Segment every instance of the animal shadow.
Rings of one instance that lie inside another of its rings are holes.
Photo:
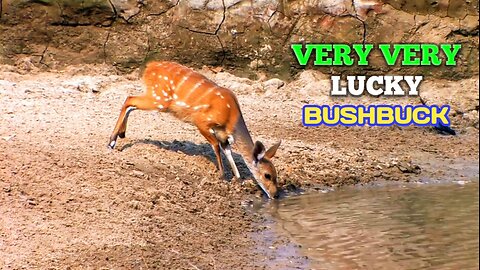
[[[215,154],[210,144],[206,143],[196,144],[190,141],[181,141],[175,140],[170,142],[168,141],[162,141],[147,139],[142,139],[129,143],[125,144],[121,149],[121,151],[125,150],[137,144],[148,144],[153,145],[159,148],[175,152],[180,152],[190,156],[202,156],[206,158],[218,167],[217,164]],[[242,156],[232,151],[232,155],[242,178],[252,178],[253,176],[244,161]],[[224,166],[225,176],[228,180],[233,178],[233,173],[227,159],[222,152],[222,159]]]

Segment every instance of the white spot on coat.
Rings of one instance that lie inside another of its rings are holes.
[[[210,105],[206,104],[202,105],[198,105],[192,108],[195,110],[206,109],[210,107]]]
[[[188,106],[185,102],[181,101],[177,101],[176,104],[176,105],[186,107]]]

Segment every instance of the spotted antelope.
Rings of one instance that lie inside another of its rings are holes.
[[[275,198],[277,194],[277,172],[271,160],[280,145],[280,141],[267,150],[259,140],[254,143],[246,126],[236,97],[233,92],[216,84],[202,75],[189,68],[173,62],[151,62],[147,66],[143,75],[143,79],[146,86],[145,94],[138,96],[129,96],[124,103],[115,127],[110,138],[109,147],[113,149],[116,144],[117,137],[124,138],[129,114],[134,110],[157,110],[161,112],[170,112],[183,121],[193,123],[212,146],[215,153],[220,175],[224,177],[224,169],[220,152],[220,148],[226,156],[236,178],[241,178],[233,157],[231,147],[235,143],[235,149],[241,154],[257,183],[269,198]]]

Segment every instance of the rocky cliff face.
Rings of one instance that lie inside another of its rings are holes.
[[[478,1],[448,0],[334,0],[262,0],[258,1],[236,0],[85,0],[81,1],[65,0],[0,0],[0,63],[13,64],[27,56],[34,65],[49,68],[56,68],[71,64],[88,63],[105,63],[112,64],[125,71],[138,67],[150,59],[168,59],[198,67],[204,65],[221,65],[240,74],[254,76],[261,73],[288,78],[302,69],[296,62],[289,46],[293,42],[317,43],[462,43],[462,48],[456,67],[387,67],[379,55],[372,55],[370,59],[371,65],[367,67],[329,68],[316,68],[328,73],[376,73],[395,72],[399,74],[418,74],[455,79],[478,75]]]

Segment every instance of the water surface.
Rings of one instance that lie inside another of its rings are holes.
[[[280,232],[296,243],[301,245],[301,252],[309,257],[310,263],[309,268],[316,269],[479,269],[479,189],[478,180],[470,183],[462,184],[423,185],[403,187],[347,188],[324,194],[320,193],[298,196],[281,200],[278,205],[272,204],[263,209],[273,215]]]

